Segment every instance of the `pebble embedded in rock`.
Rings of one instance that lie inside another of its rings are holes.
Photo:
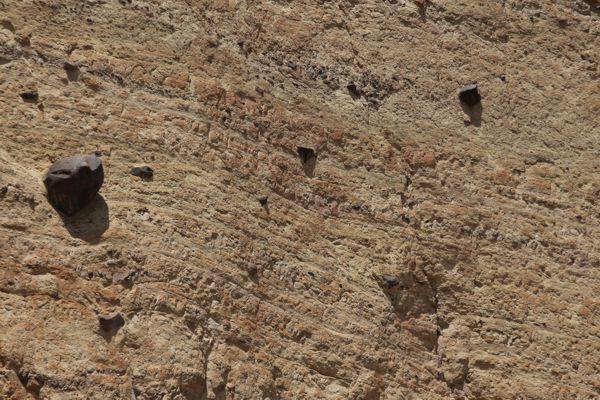
[[[459,91],[459,97],[460,101],[471,107],[477,105],[481,100],[481,96],[478,91],[478,86],[475,84],[470,84],[462,87]]]
[[[66,71],[67,77],[69,81],[77,81],[79,77],[79,69],[78,65],[68,61],[65,61],[63,65],[64,70]]]
[[[302,147],[298,147],[297,149],[298,155],[299,155],[301,159],[303,164],[305,164],[315,158],[316,158],[316,155],[314,150],[310,148]]]
[[[355,83],[351,82],[346,86],[352,98],[355,99],[359,98],[361,95],[361,93]]]
[[[297,152],[302,162],[302,166],[304,170],[305,176],[312,178],[314,175],[314,171],[316,166],[317,156],[315,150],[311,148],[303,147],[297,147]]]
[[[148,166],[143,166],[141,167],[135,167],[130,170],[130,173],[135,176],[141,177],[143,179],[149,179],[153,177],[153,169]]]
[[[382,284],[385,288],[389,289],[399,284],[399,280],[396,276],[390,275],[383,275],[381,276],[382,280]]]
[[[35,103],[39,100],[39,95],[37,91],[29,91],[25,92],[20,94],[20,95],[24,102]]]
[[[90,155],[80,155],[66,158],[56,161],[49,169],[44,177],[44,184],[46,188],[49,201],[55,209],[68,216],[74,215],[88,204],[94,197],[102,186],[104,178],[104,174],[101,160],[94,154]]]
[[[256,264],[251,263],[249,264],[248,264],[246,269],[249,276],[255,276],[258,272],[258,268],[256,265]]]
[[[107,332],[117,330],[122,327],[125,323],[123,316],[118,312],[114,312],[114,313],[103,315],[102,314],[98,315],[98,319],[101,329]]]

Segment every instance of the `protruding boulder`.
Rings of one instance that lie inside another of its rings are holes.
[[[400,283],[398,277],[391,275],[382,275],[381,278],[382,281],[381,284],[384,288],[389,289],[396,286]]]
[[[266,195],[258,198],[259,203],[263,206],[266,206],[268,202],[268,196]]]
[[[98,319],[101,329],[106,332],[111,332],[115,331],[125,325],[125,321],[120,312],[115,312],[110,314],[104,315],[98,315]]]
[[[20,95],[24,102],[31,103],[36,103],[39,99],[39,95],[37,91],[28,91],[20,94]]]
[[[69,61],[65,61],[63,65],[64,70],[65,70],[67,75],[67,79],[70,81],[76,81],[79,79],[80,69],[79,71],[79,66],[75,63]]]
[[[459,100],[467,105],[472,107],[480,103],[481,99],[481,95],[479,94],[477,84],[470,84],[462,87],[459,91]]]
[[[348,90],[350,94],[353,99],[357,99],[361,97],[361,92],[354,82],[350,82],[346,87]]]
[[[101,160],[94,154],[92,155],[80,155],[66,158],[56,161],[49,169],[44,177],[44,182],[47,192],[48,200],[55,209],[68,216],[73,215],[85,207],[94,197],[102,186],[104,178],[104,174]]]
[[[297,148],[297,152],[301,160],[304,171],[307,176],[312,178],[314,174],[315,166],[316,168],[317,155],[314,149],[300,146]]]
[[[135,176],[137,176],[145,180],[150,180],[153,176],[153,170],[151,167],[147,166],[143,166],[139,167],[135,167],[130,170],[130,173]]]

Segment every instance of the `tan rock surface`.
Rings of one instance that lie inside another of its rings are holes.
[[[600,229],[599,197],[600,24],[597,0],[268,1],[128,0],[0,0],[0,398],[15,399],[594,399],[600,398]],[[41,178],[54,159],[101,149],[106,181],[93,203],[71,219],[62,219],[46,200]],[[471,124],[456,98],[458,87],[477,80],[483,97],[481,124]],[[315,171],[304,171],[295,149],[300,146],[317,150]],[[109,331],[102,329],[97,316],[118,312],[126,324]],[[151,181],[130,175],[130,168],[147,164],[156,171]],[[398,286],[382,287],[381,274],[398,277]],[[38,91],[38,103],[21,99],[21,92]],[[269,195],[265,208],[257,199]]]

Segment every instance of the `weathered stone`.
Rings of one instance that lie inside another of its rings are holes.
[[[80,155],[66,158],[54,162],[45,175],[44,182],[47,192],[48,199],[54,208],[66,215],[71,216],[79,211],[94,198],[103,184],[104,176],[103,168],[101,159],[94,155]]]
[[[130,173],[135,176],[137,176],[145,180],[151,179],[153,176],[153,172],[154,172],[152,168],[148,166],[143,166],[141,167],[135,167],[130,170]]]
[[[38,101],[39,97],[39,95],[37,91],[28,91],[20,94],[20,95],[23,100],[24,101],[30,103],[35,103]]]
[[[64,61],[63,67],[67,75],[67,79],[70,81],[77,81],[79,78],[80,71],[78,65],[74,63],[68,61]]]
[[[313,177],[314,173],[314,170],[316,166],[317,156],[314,149],[305,147],[297,147],[297,152],[300,158],[305,174],[309,177]]]
[[[391,275],[382,275],[381,277],[382,281],[382,285],[386,288],[389,289],[393,287],[398,285],[400,281],[398,277]]]
[[[477,105],[481,100],[481,96],[479,93],[477,84],[470,84],[463,87],[459,90],[459,97],[460,101],[471,107]]]
[[[111,332],[115,331],[125,325],[125,321],[121,313],[117,312],[112,313],[103,315],[103,314],[98,315],[98,319],[100,327],[103,331],[107,332]]]
[[[347,88],[352,98],[356,99],[360,97],[361,95],[361,93],[355,83],[351,82],[347,85]]]

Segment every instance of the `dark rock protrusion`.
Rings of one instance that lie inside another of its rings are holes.
[[[153,169],[148,166],[143,166],[141,167],[135,167],[130,170],[130,173],[135,176],[137,176],[145,180],[150,180],[153,176]]]
[[[101,160],[95,155],[80,155],[66,158],[55,162],[48,170],[44,178],[44,182],[47,192],[48,200],[55,209],[68,216],[72,216],[86,206],[95,196],[103,184],[104,174]]]
[[[357,99],[361,97],[361,93],[360,91],[354,82],[350,82],[346,87],[348,90],[352,98],[356,100]]]
[[[39,100],[39,96],[37,91],[28,91],[20,94],[20,95],[24,102],[31,103],[35,103]]]
[[[383,275],[381,276],[382,282],[382,286],[385,288],[389,289],[396,286],[400,283],[398,277],[391,275]]]
[[[459,100],[469,106],[473,107],[481,102],[481,96],[479,92],[478,93],[478,88],[476,84],[470,84],[463,87],[459,90]]]
[[[63,64],[63,67],[66,72],[68,80],[72,82],[78,80],[79,78],[79,73],[80,73],[78,65],[67,61]]]
[[[113,332],[121,328],[125,323],[123,316],[118,311],[113,313],[104,315],[98,315],[98,319],[100,327],[103,331],[108,332]]]
[[[305,174],[309,177],[313,177],[316,164],[317,156],[314,149],[303,147],[298,147],[297,152],[301,160]]]
[[[483,109],[481,102],[481,97],[476,84],[471,84],[463,87],[459,90],[459,97],[463,111],[469,118],[469,121],[465,121],[465,125],[472,125],[477,127],[481,126]]]

